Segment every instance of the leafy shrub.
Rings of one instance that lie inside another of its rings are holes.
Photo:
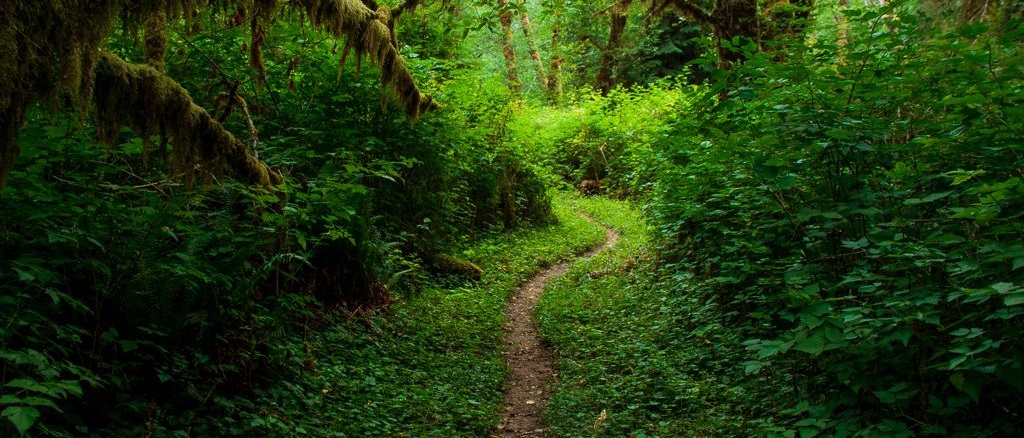
[[[259,137],[259,155],[287,175],[287,183],[270,192],[226,181],[188,190],[168,175],[151,139],[129,139],[106,150],[98,145],[88,121],[63,126],[34,112],[21,134],[23,154],[0,201],[0,305],[5,329],[0,330],[0,360],[5,373],[0,384],[0,434],[131,436],[184,434],[236,436],[300,434],[290,409],[311,404],[311,399],[283,407],[313,365],[310,338],[327,323],[331,311],[364,310],[417,294],[432,280],[421,267],[423,259],[465,243],[464,238],[553,220],[545,185],[518,152],[504,146],[504,126],[513,104],[509,93],[470,93],[470,80],[448,77],[434,85],[466,97],[467,110],[435,113],[413,126],[397,109],[381,108],[378,84],[346,70],[338,83],[335,57],[324,43],[307,38],[303,30],[282,25],[280,34],[266,35],[279,49],[266,51],[271,65],[264,85],[239,80],[232,84],[207,76],[211,59],[229,77],[249,77],[246,65],[234,54],[245,39],[237,30],[187,36],[189,44],[168,61],[168,72],[190,88],[197,102],[213,102],[225,87],[235,86],[247,96]],[[236,112],[223,123],[235,132],[248,132],[247,121]],[[131,53],[122,39],[113,46]],[[304,52],[303,63],[288,53]]]
[[[1021,337],[1019,218],[1022,212],[1018,152],[1022,132],[1004,121],[1020,118],[1022,84],[1016,42],[1020,22],[992,31],[979,23],[948,32],[919,30],[911,15],[884,11],[865,11],[856,21],[872,32],[844,47],[824,43],[793,51],[783,64],[756,57],[739,73],[748,77],[714,111],[678,120],[676,132],[659,151],[673,166],[665,172],[651,206],[669,269],[690,271],[701,280],[700,294],[713,301],[747,340],[749,384],[783,388],[776,397],[753,403],[774,405],[779,412],[772,430],[784,436],[827,434],[838,436],[1011,435],[1023,391]]]
[[[642,88],[631,90],[616,89],[606,97],[591,95],[584,97],[578,106],[561,110],[550,108],[526,109],[516,120],[510,141],[528,145],[536,159],[544,164],[548,172],[560,177],[560,183],[577,187],[585,180],[599,180],[604,192],[617,197],[644,197],[649,193],[660,169],[660,164],[653,152],[653,146],[669,132],[672,114],[684,110],[687,103],[684,93],[692,88],[675,81],[661,80]]]

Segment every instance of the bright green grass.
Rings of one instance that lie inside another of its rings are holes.
[[[463,250],[459,255],[481,266],[485,272],[481,281],[453,289],[430,289],[373,317],[341,324],[329,329],[312,343],[317,360],[316,371],[294,388],[277,387],[277,391],[294,391],[287,406],[276,407],[283,412],[292,412],[289,425],[281,425],[282,435],[297,435],[299,428],[316,437],[328,432],[341,436],[488,436],[498,422],[502,388],[506,373],[501,357],[501,334],[505,303],[515,287],[543,267],[571,257],[602,241],[605,232],[597,225],[586,221],[571,210],[565,197],[556,197],[554,210],[559,220],[557,224],[539,229],[523,230],[481,242]]]
[[[566,275],[553,281],[539,304],[538,317],[542,334],[558,351],[559,385],[548,405],[549,436],[664,436],[743,436],[745,427],[741,418],[731,407],[742,394],[735,383],[734,366],[723,363],[725,345],[737,345],[728,341],[729,331],[711,321],[703,320],[701,304],[679,291],[679,286],[667,287],[652,274],[657,270],[649,261],[650,242],[649,231],[638,210],[628,204],[599,198],[575,199],[574,204],[602,223],[620,231],[623,235],[615,247],[588,260],[575,264]],[[599,422],[603,410],[606,418]]]

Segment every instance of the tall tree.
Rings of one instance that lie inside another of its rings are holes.
[[[528,13],[523,12],[520,17],[520,22],[524,36],[529,48],[529,54],[535,65],[537,70],[538,80],[543,89],[547,89],[548,81],[547,73],[536,42],[532,34],[532,24]]]
[[[522,90],[522,82],[518,74],[517,67],[517,63],[513,39],[514,35],[512,28],[513,10],[510,6],[508,0],[498,0],[499,19],[501,28],[501,45],[503,54],[506,64],[508,85],[511,90],[518,92]]]
[[[564,0],[558,0],[552,9],[552,22],[549,72],[548,76],[547,93],[549,100],[556,103],[560,101],[563,93],[562,66],[563,62],[562,51],[562,37],[564,17],[562,9],[564,6]]]
[[[629,10],[632,5],[632,0],[616,0],[615,4],[607,10],[610,23],[610,28],[608,41],[602,48],[602,55],[599,70],[595,79],[595,86],[600,91],[603,96],[607,95],[614,85],[613,73],[614,65],[620,56],[620,52],[624,31],[628,22],[628,15]]]

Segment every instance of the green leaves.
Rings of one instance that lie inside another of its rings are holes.
[[[70,396],[82,397],[82,389],[80,383],[72,380],[58,381],[45,381],[41,382],[27,378],[16,378],[7,382],[0,387],[7,394],[0,397],[0,406],[3,410],[0,414],[12,423],[19,433],[23,435],[35,425],[42,413],[36,408],[47,408],[59,412],[63,412],[54,401]]]
[[[12,423],[20,434],[24,435],[36,422],[40,415],[38,410],[29,406],[11,406],[4,409],[0,414]]]
[[[821,325],[806,332],[797,334],[793,349],[807,353],[816,356],[827,351],[844,347],[846,344],[842,328],[830,322],[821,324]]]
[[[1020,380],[1009,378],[1024,360],[1019,344],[1024,335],[1018,323],[1024,312],[1024,248],[1020,244],[1024,208],[1019,153],[1024,132],[999,120],[1015,120],[1024,101],[1024,80],[998,66],[1019,64],[1019,50],[978,25],[951,33],[914,28],[913,19],[889,23],[889,11],[851,11],[850,39],[840,48],[827,42],[792,50],[784,62],[758,64],[740,75],[745,97],[733,96],[711,114],[697,112],[680,115],[680,129],[662,146],[687,160],[669,163],[650,210],[663,236],[662,253],[671,269],[691,273],[691,283],[679,292],[710,300],[727,324],[742,334],[748,357],[741,366],[749,375],[793,383],[789,406],[806,400],[806,408],[769,421],[780,435],[907,436],[930,429],[951,435],[1003,430],[1015,420],[994,412],[968,420],[950,419],[994,400],[1017,406]],[[928,414],[918,401],[925,393],[943,399],[944,419],[922,426],[905,425],[905,417],[926,418]],[[811,412],[816,400],[830,400],[830,405]]]

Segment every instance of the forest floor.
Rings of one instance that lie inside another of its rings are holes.
[[[549,281],[564,274],[575,260],[568,260],[544,269],[519,287],[507,304],[503,355],[510,371],[503,398],[503,406],[499,430],[502,437],[544,436],[545,429],[543,414],[545,405],[557,376],[554,353],[543,345],[533,316],[535,308]],[[617,231],[608,228],[605,242],[590,249],[579,257],[589,258],[604,250],[614,246],[620,235]],[[588,221],[592,220],[588,215],[580,213]]]

